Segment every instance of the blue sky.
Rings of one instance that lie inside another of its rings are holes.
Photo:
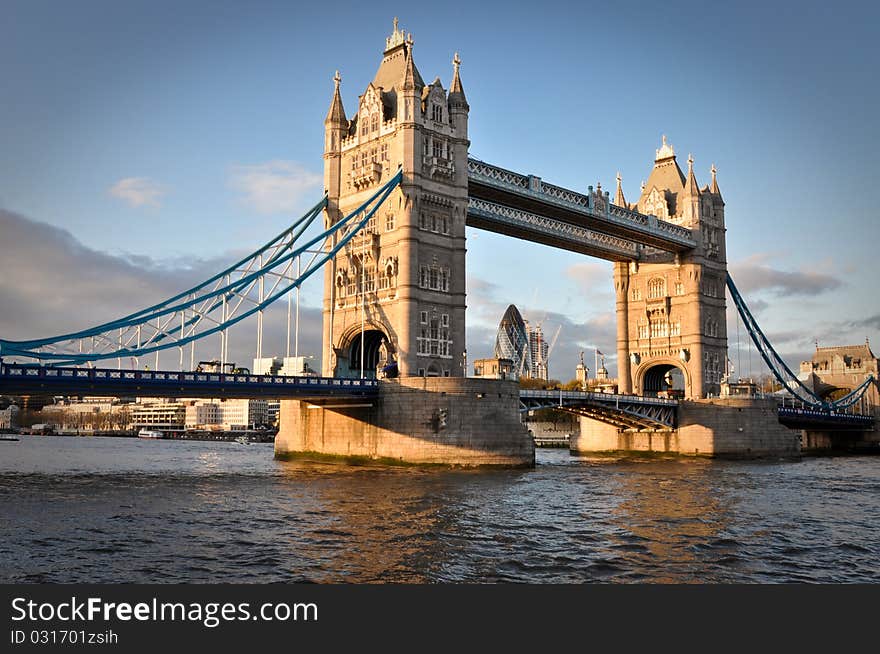
[[[0,234],[0,255],[19,254],[0,266],[0,335],[9,338],[85,326],[130,302],[135,307],[154,302],[217,264],[265,242],[320,197],[323,126],[336,68],[341,71],[344,104],[350,115],[375,70],[394,15],[415,38],[415,59],[424,78],[450,82],[453,51],[462,57],[461,74],[470,105],[471,155],[577,190],[600,181],[611,190],[619,169],[627,198],[634,202],[664,133],[683,163],[692,152],[699,183],[706,184],[714,161],[726,207],[729,267],[774,343],[794,362],[807,355],[815,339],[826,345],[880,340],[880,311],[876,281],[878,221],[874,191],[880,171],[877,74],[880,52],[875,36],[880,14],[876,4],[838,3],[474,3],[451,10],[427,3],[164,2],[7,2],[0,28],[0,203],[9,235],[16,220],[16,243]],[[489,355],[495,326],[509,302],[551,334],[562,327],[550,371],[559,378],[572,378],[578,350],[613,352],[613,299],[609,264],[482,232],[468,230],[469,358]],[[98,260],[129,276],[115,295],[76,280],[101,271]],[[317,278],[304,293],[305,302],[316,308],[322,291]],[[250,337],[242,333],[240,358],[246,359]],[[47,240],[44,224],[64,231]],[[66,249],[63,258],[39,242]],[[98,311],[76,311],[93,300]],[[735,347],[731,309],[731,349]]]

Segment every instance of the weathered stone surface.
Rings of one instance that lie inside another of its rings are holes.
[[[306,402],[294,400],[282,401],[279,432],[275,440],[275,453],[278,458],[315,456],[414,464],[436,464],[458,466],[534,466],[534,442],[518,419],[518,385],[513,381],[408,377],[381,382],[379,398],[369,406],[325,409]]]
[[[573,453],[608,452],[651,452],[701,456],[737,457],[796,456],[800,454],[800,434],[779,424],[773,401],[747,398],[717,398],[682,402],[679,411],[679,422],[677,430],[655,430],[627,431],[590,419],[582,418],[580,435],[571,439],[570,448]]]

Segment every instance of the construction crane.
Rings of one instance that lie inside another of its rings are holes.
[[[549,360],[560,333],[562,325],[559,325],[548,347],[546,358],[545,365],[548,371],[548,378],[549,376]]]

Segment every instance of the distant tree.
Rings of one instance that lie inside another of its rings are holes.
[[[534,378],[521,377],[519,381],[521,389],[532,390],[542,390],[557,389],[561,387],[561,381],[554,379],[546,380]]]

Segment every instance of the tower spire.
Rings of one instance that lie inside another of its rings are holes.
[[[340,87],[341,77],[339,71],[337,70],[333,79],[335,87],[329,110],[324,124],[347,125],[348,121],[346,117],[340,93]]]
[[[667,142],[667,138],[664,133],[662,136],[662,143],[660,148],[656,150],[655,162],[670,158],[675,158],[675,152],[673,146]]]
[[[450,106],[459,106],[469,108],[460,78],[459,70],[461,62],[458,52],[455,52],[452,62],[454,70],[453,77],[449,93],[449,102]]]
[[[416,82],[422,80],[416,71],[412,54],[414,42],[410,33],[406,40],[406,57],[404,67],[404,76],[402,90],[415,90],[421,85]]]
[[[699,197],[699,190],[693,169],[693,165],[694,161],[692,156],[689,153],[688,158],[688,173],[684,191],[685,196],[694,197]]]
[[[628,208],[622,189],[622,178],[620,173],[618,170],[616,178],[617,182],[617,186],[614,204],[624,208]]]
[[[386,53],[391,50],[404,43],[405,41],[405,35],[403,30],[399,29],[399,22],[398,17],[394,17],[393,22],[393,29],[391,35],[386,38],[386,46],[385,51]]]
[[[714,163],[713,163],[710,170],[711,172],[711,183],[710,190],[713,194],[720,195],[720,191],[718,186],[716,177],[717,171]]]

